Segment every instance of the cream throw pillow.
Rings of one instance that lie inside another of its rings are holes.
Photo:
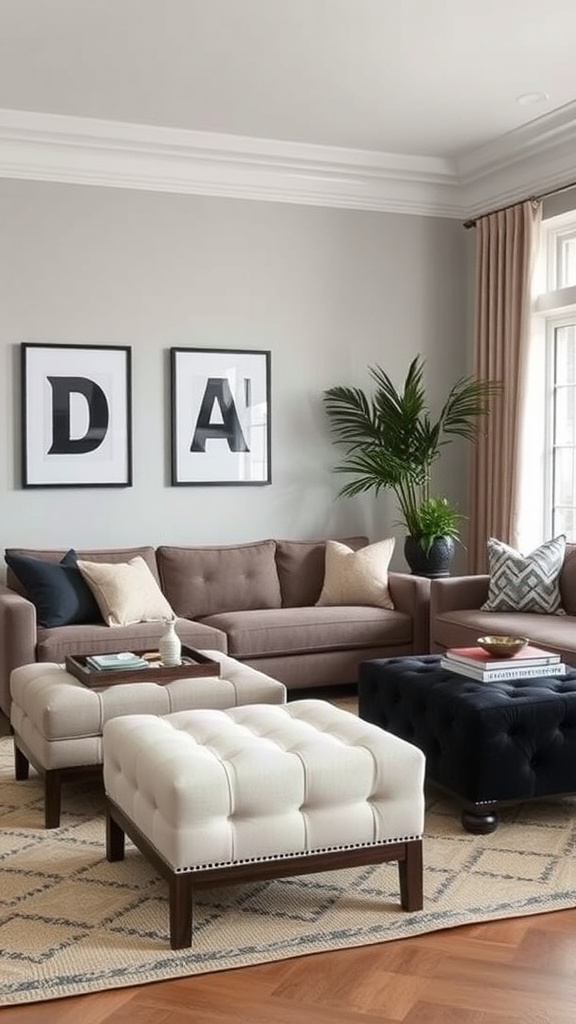
[[[164,596],[149,567],[141,556],[137,556],[126,563],[101,563],[78,560],[77,564],[86,582],[92,591],[104,620],[110,626],[124,626],[139,622],[161,620],[175,617],[171,607]]]
[[[389,538],[356,551],[339,542],[330,540],[326,541],[325,577],[322,591],[316,606],[329,605],[370,605],[393,610],[394,606],[388,588],[388,567],[394,550],[395,538]]]

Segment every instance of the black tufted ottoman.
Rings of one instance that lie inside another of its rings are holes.
[[[359,671],[359,716],[418,746],[426,756],[426,777],[431,782],[457,798],[462,806],[462,824],[469,832],[484,834],[495,830],[498,824],[497,807],[500,802],[514,803],[532,798],[576,793],[576,669],[568,669],[565,676],[486,683],[475,681],[441,668],[439,655],[363,661]]]

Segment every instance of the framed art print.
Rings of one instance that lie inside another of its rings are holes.
[[[271,483],[270,434],[270,353],[265,351],[171,348],[172,457],[172,485],[262,485]]]
[[[43,344],[21,344],[22,426],[22,478],[24,487],[126,487],[132,484],[131,401],[131,351],[129,347]]]

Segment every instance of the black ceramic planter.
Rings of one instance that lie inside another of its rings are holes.
[[[441,537],[434,541],[428,553],[424,549],[416,537],[409,536],[405,538],[404,555],[412,574],[432,578],[444,577],[450,575],[450,568],[454,555],[455,543],[452,537]]]

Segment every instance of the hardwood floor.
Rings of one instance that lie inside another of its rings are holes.
[[[342,1024],[551,1024],[573,1024],[576,1019],[576,909],[437,932],[422,937],[344,951],[321,954],[259,966],[42,1003],[2,1008],[1,1024],[160,1024]]]

